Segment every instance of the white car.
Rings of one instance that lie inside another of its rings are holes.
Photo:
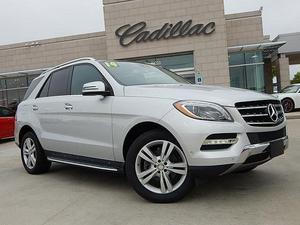
[[[300,83],[296,84],[293,84],[289,86],[288,86],[281,91],[281,93],[275,94],[273,95],[276,97],[281,101],[285,112],[287,113],[291,112],[296,109],[299,109],[300,107]]]
[[[151,65],[127,62],[99,61],[89,58],[83,58],[56,67],[42,74],[32,82],[26,94],[25,99],[18,107],[16,118],[15,142],[20,146],[23,164],[29,174],[38,174],[48,171],[52,162],[61,163],[116,172],[124,172],[136,192],[146,199],[153,202],[174,202],[184,197],[193,185],[195,176],[207,176],[249,171],[273,158],[283,154],[288,144],[288,138],[286,132],[286,122],[280,101],[269,95],[244,90],[221,87],[192,85],[177,75],[165,69]]]

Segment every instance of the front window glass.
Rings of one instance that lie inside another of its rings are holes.
[[[297,92],[300,88],[300,87],[295,85],[290,85],[292,86],[289,86],[285,88],[280,92],[282,93],[297,93]]]
[[[91,82],[98,81],[103,81],[102,75],[100,73],[94,66],[88,65],[80,65],[78,66],[74,66],[72,81],[71,88],[71,94],[74,95],[81,95],[82,93],[82,89],[84,84]]]
[[[102,64],[114,78],[118,82],[123,85],[127,86],[138,85],[164,84],[176,84],[183,83],[187,84],[189,82],[183,79],[183,78],[172,72],[163,68],[145,64],[125,62],[103,62]]]

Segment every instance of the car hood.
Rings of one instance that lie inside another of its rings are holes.
[[[193,85],[187,84],[163,84],[159,85],[147,85],[127,86],[124,88],[124,92],[125,96],[136,97],[164,98],[178,100],[196,100],[212,102],[225,106],[234,106],[236,102],[238,102],[264,100],[277,99],[270,95],[243,89],[222,87],[216,86]]]

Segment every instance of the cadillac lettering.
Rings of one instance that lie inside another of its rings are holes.
[[[137,43],[144,42],[159,40],[164,39],[170,39],[190,36],[209,35],[216,31],[216,26],[215,22],[210,22],[206,24],[197,24],[193,25],[193,20],[189,20],[186,22],[180,21],[175,24],[166,23],[159,29],[155,30],[151,32],[146,30],[147,24],[146,22],[140,22],[133,25],[128,24],[121,27],[117,29],[115,33],[120,39],[119,41],[122,46],[126,47],[135,42]]]

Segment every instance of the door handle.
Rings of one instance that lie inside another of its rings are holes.
[[[73,106],[71,104],[67,103],[65,103],[65,107],[63,107],[67,110],[72,110],[73,108]]]
[[[38,109],[39,109],[37,105],[33,105],[32,108],[33,111],[38,111]]]

